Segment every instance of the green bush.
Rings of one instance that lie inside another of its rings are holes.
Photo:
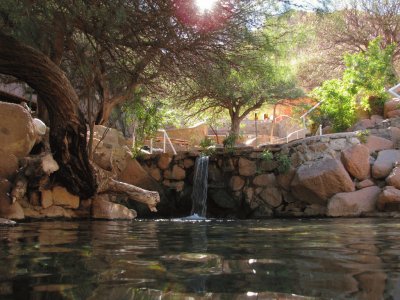
[[[320,107],[320,115],[327,116],[335,131],[343,131],[352,126],[357,119],[356,112],[358,108],[371,112],[371,107],[376,111],[383,111],[383,106],[389,96],[386,91],[386,87],[394,84],[396,80],[392,64],[392,58],[394,50],[394,45],[390,45],[385,48],[381,48],[381,38],[370,41],[368,48],[365,52],[360,52],[352,54],[346,54],[344,57],[345,68],[342,79],[336,79],[325,81],[322,86],[317,88],[312,91],[311,95],[320,101],[323,101]]]
[[[261,159],[268,162],[268,161],[272,161],[274,157],[273,153],[269,150],[268,149],[264,149],[261,155]]]
[[[290,157],[289,159],[288,155],[282,154],[278,154],[277,157],[278,166],[277,169],[279,174],[284,174],[288,172],[290,170],[291,162]]]

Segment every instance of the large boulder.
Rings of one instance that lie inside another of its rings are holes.
[[[344,216],[359,216],[361,213],[374,211],[376,206],[377,200],[380,193],[380,188],[376,186],[372,186],[354,192],[344,193],[339,193],[333,196],[328,202],[327,211],[327,215],[335,217]]]
[[[342,192],[351,192],[355,190],[355,186],[346,170],[341,162],[335,159],[328,159],[317,161],[310,165],[303,165],[299,167],[291,184],[291,189],[294,196],[298,199],[311,204],[315,203],[321,205],[326,204],[327,200],[335,194]]]
[[[386,178],[390,173],[397,162],[400,161],[400,150],[384,150],[379,152],[378,156],[374,163],[372,167],[372,176],[377,179]]]
[[[119,176],[119,180],[124,182],[130,184],[140,187],[147,190],[156,191],[160,191],[161,189],[160,184],[140,165],[136,159],[128,159],[126,168],[123,170]],[[155,168],[151,170],[159,171],[159,169]],[[158,173],[160,177],[159,178],[160,180],[162,176]]]
[[[396,187],[388,186],[387,185],[379,196],[379,198],[377,202],[377,208],[381,211],[399,211],[400,209],[400,190],[395,188]]]
[[[341,159],[343,164],[348,172],[353,176],[359,180],[363,180],[369,177],[370,173],[369,154],[369,150],[365,145],[359,144],[344,150],[341,155]]]
[[[97,125],[94,127],[93,140],[93,159],[97,165],[106,170],[111,171],[115,174],[119,174],[125,169],[127,161],[132,155],[121,132],[115,129],[109,128],[101,125]]]
[[[0,102],[0,150],[9,155],[13,155],[19,159],[28,155],[35,143],[37,138],[32,117],[28,111],[20,105]]]
[[[377,151],[385,150],[394,148],[394,143],[390,140],[380,137],[374,135],[370,135],[369,137],[368,135],[367,141],[365,145],[369,150],[370,153]]]
[[[131,210],[124,206],[116,203],[110,202],[105,199],[108,197],[100,196],[96,196],[92,203],[92,218],[97,219],[104,219],[115,220],[113,219],[130,220],[136,218],[136,212],[133,210]]]

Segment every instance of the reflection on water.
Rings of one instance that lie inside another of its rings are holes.
[[[326,219],[322,220],[215,221],[184,221],[88,222],[38,222],[21,224],[15,227],[0,227],[0,299],[210,299],[325,299],[329,298],[376,299],[400,299],[400,223],[396,220],[368,219]]]

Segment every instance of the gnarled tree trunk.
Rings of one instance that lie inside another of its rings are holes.
[[[13,76],[25,82],[38,92],[49,113],[51,130],[50,133],[50,143],[53,155],[60,167],[59,171],[54,174],[56,180],[66,187],[69,191],[80,196],[82,198],[90,198],[96,191],[96,181],[89,163],[86,147],[86,127],[83,116],[78,105],[78,97],[70,83],[61,69],[54,64],[50,59],[40,52],[30,47],[24,45],[10,37],[0,33],[0,73]]]

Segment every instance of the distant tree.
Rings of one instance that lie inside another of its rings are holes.
[[[295,83],[289,68],[285,67],[277,57],[278,53],[271,49],[265,48],[262,50],[251,49],[251,45],[246,45],[237,53],[229,55],[226,59],[214,64],[209,64],[197,69],[185,86],[185,96],[181,98],[180,104],[189,107],[196,103],[199,108],[198,112],[214,109],[224,109],[229,115],[231,123],[231,133],[235,135],[239,135],[240,123],[250,112],[260,108],[265,103],[273,103],[282,98],[299,96],[299,90],[295,88]]]

